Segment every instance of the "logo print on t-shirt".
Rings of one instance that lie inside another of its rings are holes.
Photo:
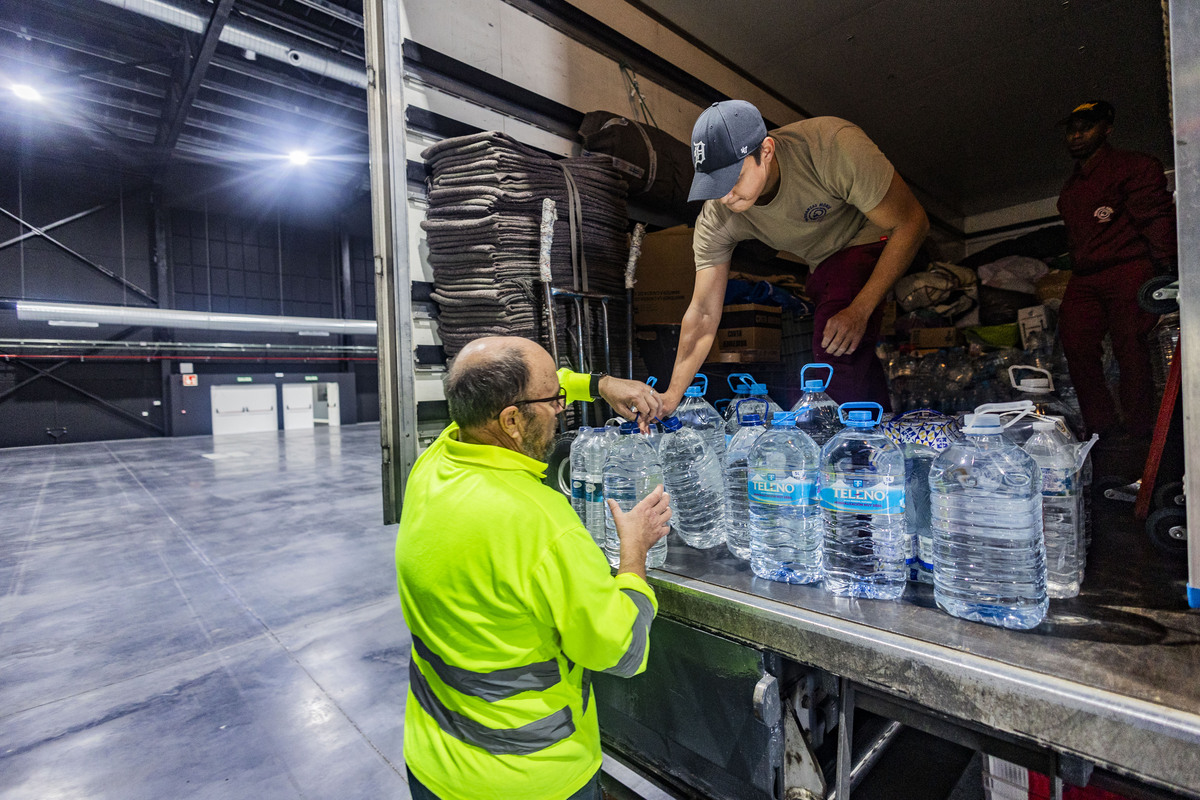
[[[1114,211],[1111,207],[1105,206],[1100,206],[1093,212],[1093,216],[1101,223],[1109,222],[1113,218]]]
[[[817,222],[821,220],[831,208],[830,204],[822,202],[813,204],[806,209],[804,216],[805,221],[810,222]]]
[[[694,167],[698,168],[705,161],[706,153],[705,142],[701,141],[692,143],[693,149],[693,159]]]

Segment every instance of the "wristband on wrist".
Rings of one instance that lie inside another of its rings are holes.
[[[593,399],[600,398],[599,385],[602,378],[607,377],[607,373],[599,372],[590,374],[589,393]]]

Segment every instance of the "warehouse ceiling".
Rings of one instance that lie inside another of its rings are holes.
[[[968,2],[953,0],[640,0],[641,4],[810,116],[831,115],[846,118],[862,126],[909,181],[957,215],[966,216],[1057,195],[1071,165],[1054,124],[1076,105],[1091,99],[1107,99],[1118,109],[1113,143],[1152,153],[1169,166],[1173,162],[1161,4],[1152,0],[1022,0],[1018,2]]]
[[[159,178],[173,175],[177,184],[201,174],[194,165],[221,166],[251,182],[286,184],[286,176],[304,171],[309,183],[351,201],[367,187],[367,126],[361,0],[217,0],[211,2],[144,0],[6,0],[0,4],[0,80],[33,87],[42,97],[20,100],[5,88],[0,110],[5,119],[0,144],[77,163],[94,163]]]
[[[978,3],[944,0],[640,0],[640,4],[804,114],[845,116],[865,128],[915,186],[940,203],[943,215],[959,217],[1055,195],[1070,166],[1052,123],[1079,101],[1103,96],[1118,107],[1116,142],[1172,161],[1160,8],[1153,0],[1039,0],[1028,2]],[[266,185],[303,170],[333,202],[360,199],[367,186],[367,133],[361,0],[5,0],[0,3],[0,81],[41,87],[41,102],[21,101],[8,91],[0,92],[0,148],[9,153],[30,151],[187,182],[199,169],[221,164],[243,179]],[[292,153],[307,153],[308,165],[291,164]],[[547,8],[562,0],[536,0]]]

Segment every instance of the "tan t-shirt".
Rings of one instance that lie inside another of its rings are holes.
[[[879,241],[886,232],[869,221],[864,214],[879,205],[889,188],[894,171],[892,164],[858,126],[837,117],[817,117],[787,125],[769,133],[775,139],[781,186],[770,203],[735,214],[716,200],[707,200],[697,220],[693,243],[697,271],[730,261],[736,242],[755,238],[776,249],[793,253],[812,267],[845,247]]]

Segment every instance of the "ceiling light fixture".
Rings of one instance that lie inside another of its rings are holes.
[[[32,86],[25,84],[15,84],[11,87],[14,94],[21,99],[32,102],[42,101],[42,95]]]

